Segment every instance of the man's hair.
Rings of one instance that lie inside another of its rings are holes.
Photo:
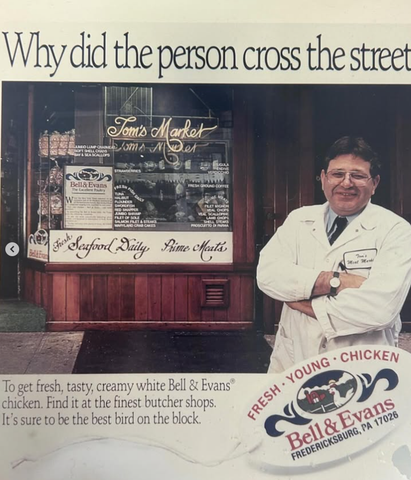
[[[372,177],[379,175],[381,168],[381,163],[377,155],[366,141],[362,137],[344,136],[334,142],[326,154],[324,165],[325,171],[327,172],[330,161],[341,155],[352,155],[360,158],[370,163],[370,173]]]

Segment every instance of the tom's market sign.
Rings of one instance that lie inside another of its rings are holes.
[[[204,140],[219,127],[216,123],[207,127],[203,121],[195,125],[192,120],[188,118],[182,120],[178,118],[178,123],[182,126],[176,126],[177,120],[172,117],[162,118],[160,125],[157,127],[149,127],[139,122],[137,116],[119,116],[114,119],[114,125],[107,127],[107,135],[115,141],[114,144],[116,151],[135,152],[149,151],[151,153],[159,152],[163,154],[164,158],[168,163],[172,164],[178,161],[178,154],[183,153],[194,153],[200,148],[209,145]],[[215,118],[211,121],[216,122]],[[146,141],[147,145],[143,142]]]

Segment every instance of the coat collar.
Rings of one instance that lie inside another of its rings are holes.
[[[306,223],[311,223],[311,233],[326,249],[331,248],[326,234],[325,219],[328,207],[328,201],[325,204],[318,206],[314,209],[312,209],[310,213],[305,219]]]
[[[377,225],[378,217],[375,206],[370,201],[363,211],[358,217],[354,219],[332,246],[330,246],[326,233],[325,220],[329,204],[330,203],[326,202],[311,211],[305,219],[306,222],[312,223],[311,230],[312,235],[325,247],[331,250],[335,249],[361,235],[361,231],[366,230],[373,230]]]
[[[359,224],[366,230],[373,230],[377,225],[379,216],[377,212],[377,208],[370,201],[367,205],[362,213],[358,217]]]

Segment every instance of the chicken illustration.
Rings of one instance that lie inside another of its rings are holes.
[[[337,382],[334,380],[330,380],[329,383],[328,390],[331,395],[333,395],[333,402],[337,408],[341,407],[343,405],[347,402],[350,397],[348,394],[349,391],[353,389],[353,387],[350,387],[350,388],[347,392],[345,397],[341,397],[340,393],[337,387]]]

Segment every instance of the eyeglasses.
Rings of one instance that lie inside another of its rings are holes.
[[[325,175],[327,179],[330,184],[334,184],[336,185],[343,182],[348,174],[350,181],[354,184],[358,186],[365,186],[372,177],[359,172],[346,172],[337,170],[333,170],[326,173]]]

